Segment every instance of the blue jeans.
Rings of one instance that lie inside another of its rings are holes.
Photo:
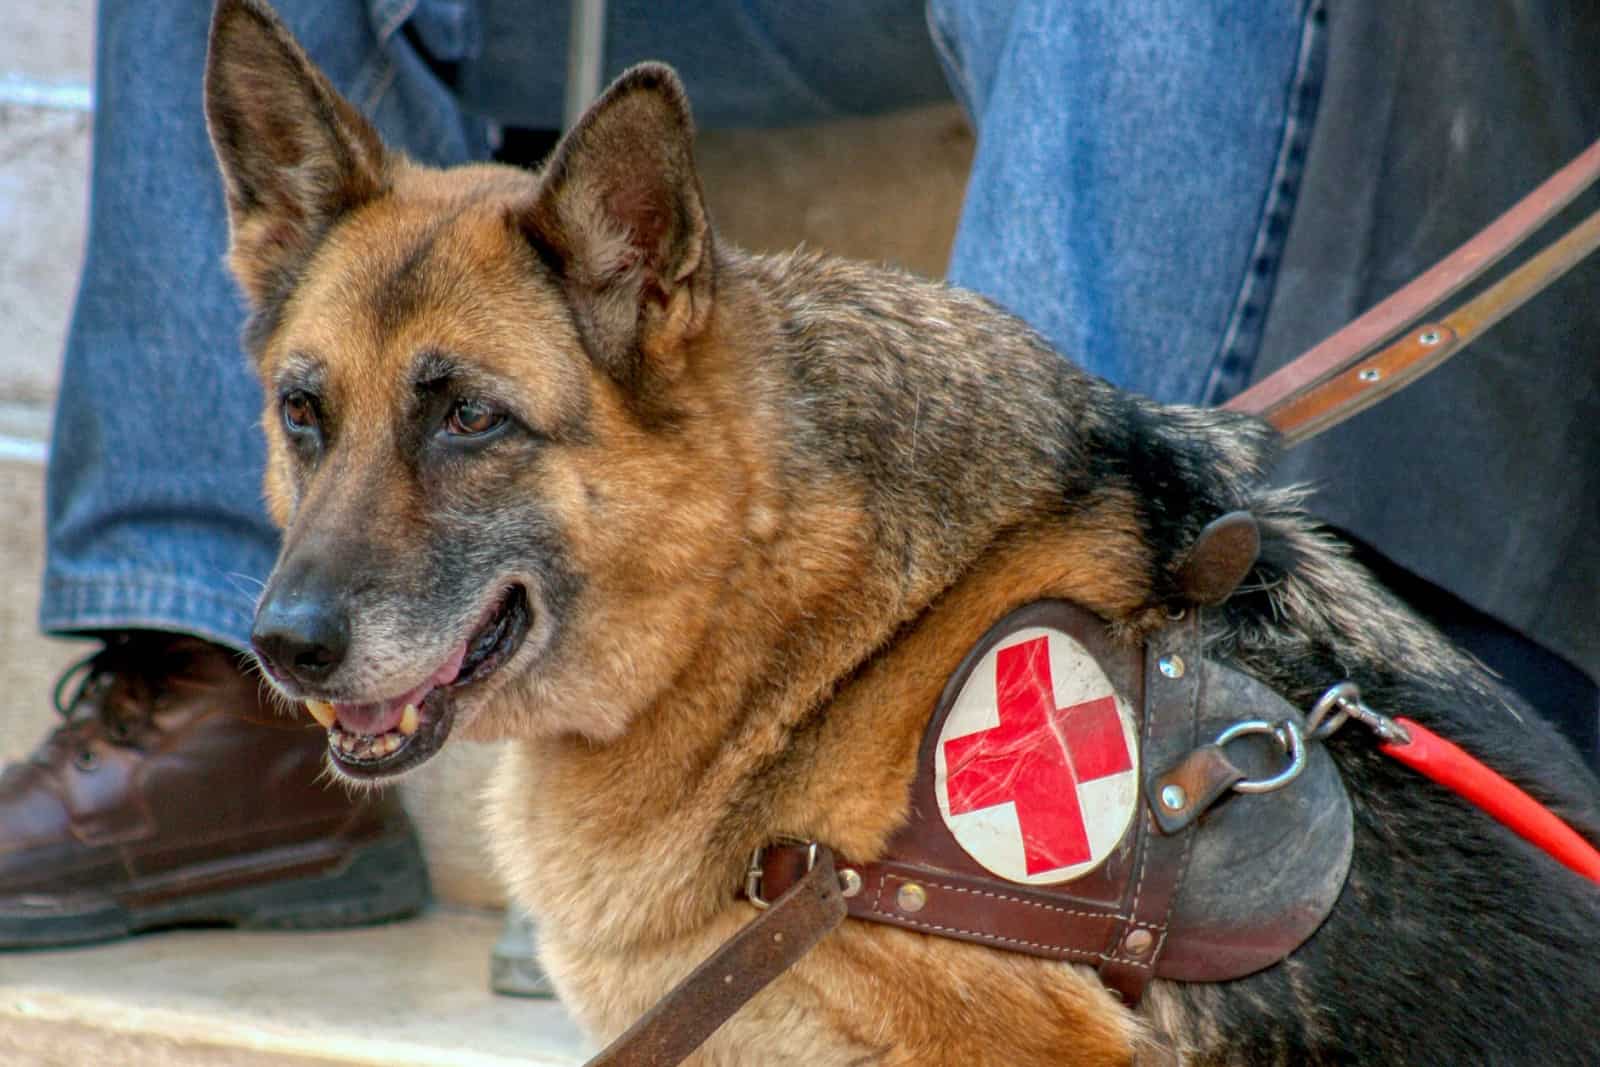
[[[681,69],[702,124],[771,124],[885,110],[946,97],[945,74],[979,129],[977,153],[950,271],[952,280],[986,293],[1033,323],[1069,357],[1117,383],[1169,401],[1215,402],[1241,387],[1251,366],[1293,198],[1319,75],[1320,0],[1247,0],[1199,5],[1173,0],[1014,0],[854,0],[711,0],[672,11],[648,0],[612,0],[607,45],[612,72],[640,58],[663,57]],[[88,251],[65,358],[48,483],[48,549],[40,616],[45,630],[63,633],[139,627],[182,631],[245,648],[255,597],[276,553],[276,535],[261,506],[260,395],[239,347],[240,301],[222,266],[226,232],[220,189],[204,129],[200,96],[209,2],[100,2],[95,143]],[[276,5],[312,56],[394,144],[422,161],[447,165],[487,154],[489,121],[549,128],[559,122],[568,5],[489,0],[279,0]]]

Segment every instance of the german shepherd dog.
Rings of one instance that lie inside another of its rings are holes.
[[[328,727],[331,766],[350,782],[379,782],[421,765],[453,736],[508,742],[490,791],[493,852],[515,896],[541,919],[543,956],[565,1003],[598,1042],[618,1034],[755,914],[737,892],[753,848],[792,834],[871,861],[900,824],[929,712],[960,657],[1007,611],[1044,597],[1086,606],[1132,643],[1160,624],[1177,596],[1175,571],[1205,523],[1242,508],[1259,520],[1264,549],[1247,582],[1206,622],[1206,651],[1306,708],[1334,682],[1353,678],[1374,707],[1411,716],[1478,754],[1548,804],[1590,840],[1600,840],[1599,790],[1576,753],[1510,694],[1388,595],[1284,492],[1263,485],[1275,435],[1251,417],[1150,403],[1082,373],[1022,323],[972,293],[820,254],[748,255],[716,239],[693,167],[691,114],[678,79],[662,65],[636,66],[609,88],[537,173],[491,164],[432,170],[397,155],[332,87],[261,0],[221,0],[212,25],[205,105],[231,215],[230,263],[251,309],[245,340],[265,387],[269,503],[285,537],[259,607],[254,640],[282,695],[307,705]],[[1155,982],[1137,1012],[1124,1008],[1086,968],[849,920],[716,1032],[695,1062],[722,1064],[1127,1064],[1160,1031],[1190,1064],[1591,1063],[1600,1059],[1600,891],[1443,790],[1376,753],[1371,738],[1350,727],[1328,741],[1354,807],[1354,861],[1332,915],[1286,962],[1219,985]]]

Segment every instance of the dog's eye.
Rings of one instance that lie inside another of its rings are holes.
[[[280,402],[284,424],[289,431],[299,433],[315,430],[318,424],[318,418],[315,401],[309,394],[302,390],[295,390],[285,394]]]
[[[501,426],[507,418],[504,414],[476,400],[464,399],[455,402],[445,421],[445,430],[453,436],[470,437],[482,436]]]

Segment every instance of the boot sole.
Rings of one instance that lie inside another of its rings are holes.
[[[183,897],[148,906],[129,906],[106,896],[67,911],[56,903],[34,909],[0,901],[0,950],[54,948],[113,940],[152,930],[199,926],[217,926],[256,930],[312,930],[368,925],[413,916],[430,902],[425,863],[415,833],[409,830],[357,846],[340,865],[314,875],[293,877],[256,885]]]

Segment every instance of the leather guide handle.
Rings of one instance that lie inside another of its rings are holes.
[[[723,1022],[793,964],[846,918],[846,906],[830,849],[819,845],[811,869],[734,937],[722,945],[625,1032],[587,1063],[586,1067],[657,1067],[679,1063],[695,1051]]]
[[[1442,261],[1321,343],[1226,403],[1225,408],[1264,417],[1281,431],[1289,445],[1297,444],[1349,418],[1440,365],[1512,311],[1566,273],[1600,244],[1600,216],[1589,217],[1506,277],[1445,318],[1418,326],[1426,316],[1521,244],[1600,177],[1599,141]],[[1404,333],[1400,339],[1375,352],[1379,345]]]

